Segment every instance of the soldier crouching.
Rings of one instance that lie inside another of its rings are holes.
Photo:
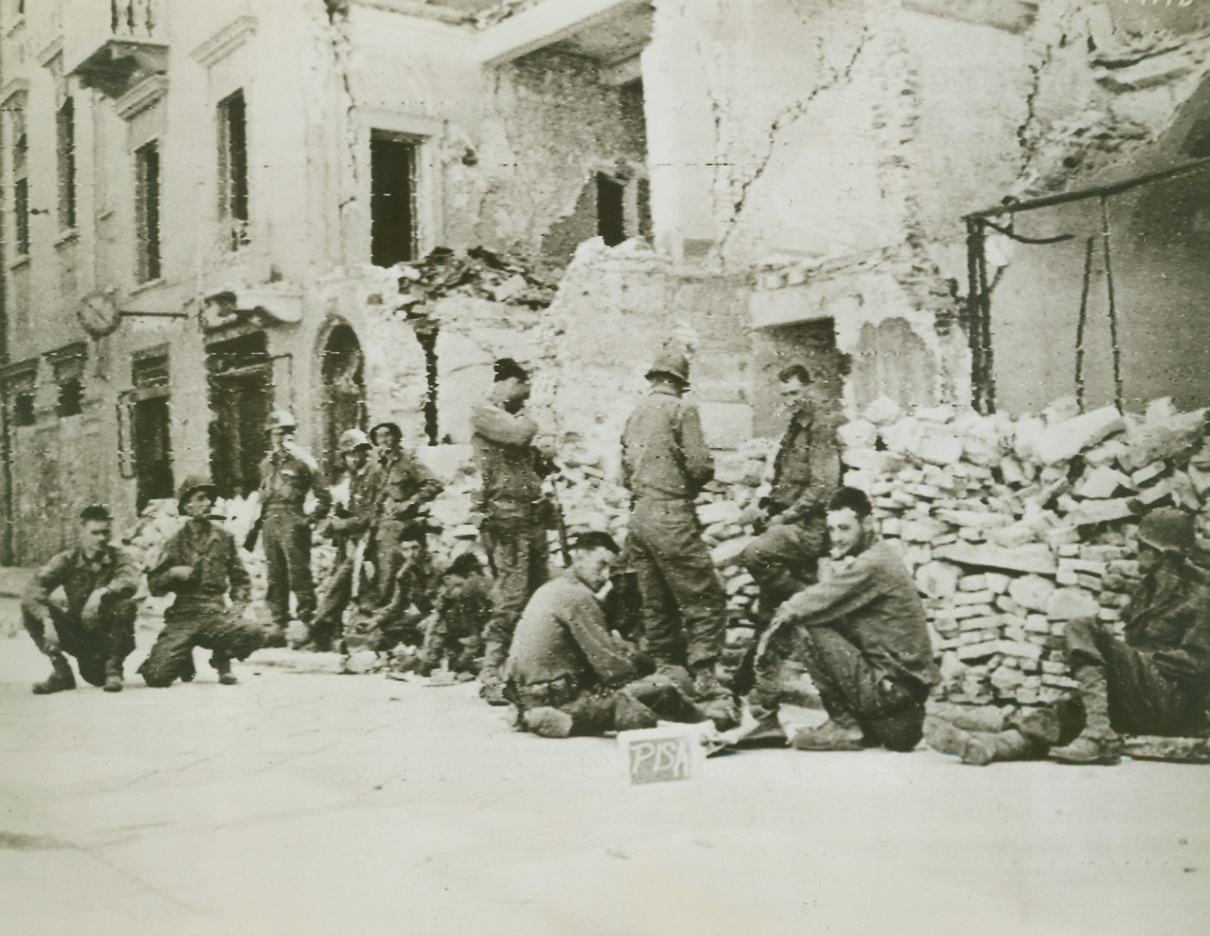
[[[50,659],[54,671],[45,681],[33,685],[33,693],[43,695],[76,688],[75,679],[65,653],[75,657],[82,679],[111,693],[123,689],[123,662],[134,649],[134,626],[137,608],[132,598],[138,586],[138,567],[124,550],[111,545],[112,519],[106,507],[94,504],[81,511],[80,545],[58,554],[36,572],[20,602],[24,626],[40,651]],[[50,593],[61,586],[66,598],[66,608],[50,603]]]
[[[491,581],[485,574],[479,559],[472,553],[463,553],[454,559],[441,577],[435,598],[433,612],[426,622],[418,672],[427,676],[437,669],[443,658],[447,660],[450,671],[472,673],[476,671],[476,661],[482,646],[480,636],[492,613]]]
[[[238,682],[231,670],[231,659],[244,659],[263,644],[264,634],[258,627],[242,619],[251,595],[251,580],[239,555],[233,535],[212,522],[209,516],[215,503],[216,489],[206,478],[188,478],[180,489],[178,501],[181,513],[189,517],[184,526],[166,544],[156,565],[148,572],[148,584],[152,595],[176,594],[173,604],[165,611],[163,630],[139,671],[149,687],[167,687],[177,678],[187,682],[194,678],[193,649],[196,645],[212,650],[211,663],[224,686]]]

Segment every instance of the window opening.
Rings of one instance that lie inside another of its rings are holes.
[[[374,265],[388,267],[400,262],[418,259],[418,234],[416,216],[418,142],[374,130],[371,140],[371,260]]]
[[[57,144],[58,198],[58,215],[61,229],[68,230],[73,229],[77,226],[76,205],[76,170],[74,100],[69,96],[56,114]]]
[[[23,114],[17,118],[19,123],[14,140],[13,161],[14,245],[18,256],[27,256],[30,251],[28,160],[28,140],[24,126]]]
[[[625,185],[603,173],[598,173],[596,177],[597,197],[598,235],[601,236],[607,246],[614,246],[621,243],[626,239],[625,226]]]
[[[247,118],[244,92],[240,90],[221,101],[218,107],[219,119],[219,218],[228,227],[228,248],[235,251],[248,243],[249,197],[249,183],[247,141]]]
[[[161,278],[160,183],[160,156],[157,141],[152,141],[136,149],[136,208],[138,249],[137,274],[139,282],[147,282]]]

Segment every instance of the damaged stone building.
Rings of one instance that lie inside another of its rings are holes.
[[[286,406],[300,417],[300,438],[330,465],[341,429],[393,417],[416,443],[465,443],[467,408],[488,389],[491,359],[508,353],[537,367],[535,404],[546,427],[612,446],[649,358],[669,339],[692,348],[696,390],[712,444],[724,449],[778,430],[770,389],[782,361],[805,358],[850,414],[883,396],[905,406],[958,402],[1021,412],[1078,392],[1089,407],[1120,399],[1128,409],[1165,394],[1184,406],[1206,402],[1205,334],[1207,175],[1194,170],[1116,194],[1014,212],[1042,196],[1102,187],[1188,165],[1210,156],[1210,6],[1075,0],[742,0],[344,0],[62,0],[54,4],[0,0],[0,182],[2,189],[3,560],[30,564],[70,540],[79,506],[105,500],[124,521],[191,471],[210,471],[227,495],[255,488],[268,410]],[[407,301],[409,268],[438,248],[523,258],[525,272],[431,300],[420,313]],[[538,269],[558,287],[551,301],[525,301]],[[964,221],[983,209],[1015,210]]]

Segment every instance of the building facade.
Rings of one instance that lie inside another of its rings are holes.
[[[777,430],[771,376],[789,359],[806,359],[850,412],[884,395],[903,405],[969,402],[981,323],[969,321],[967,213],[1013,199],[1061,191],[1206,157],[1208,12],[1203,4],[1110,4],[1080,0],[960,4],[942,0],[532,0],[528,2],[324,0],[0,0],[0,164],[3,294],[0,375],[4,422],[0,467],[5,561],[33,563],[70,540],[80,505],[104,500],[125,521],[192,471],[209,471],[226,494],[254,489],[269,409],[295,410],[302,440],[330,463],[342,428],[395,417],[414,441],[465,441],[465,410],[490,380],[490,359],[507,352],[540,366],[535,402],[553,428],[613,440],[650,355],[671,335],[694,347],[695,386],[712,441],[720,447]],[[1131,293],[1132,320],[1153,322],[1132,351],[1089,346],[1090,403],[1113,392],[1104,361],[1138,358],[1132,399],[1174,392],[1186,407],[1205,394],[1207,370],[1188,357],[1201,343],[1168,340],[1161,280],[1180,279],[1178,322],[1204,292],[1205,202],[1180,196],[1165,197],[1185,206],[1178,222],[1158,222],[1172,243],[1149,251]],[[1001,346],[999,381],[1020,408],[1072,391],[1070,358],[1083,255],[1008,262],[986,332]],[[418,337],[399,309],[399,262],[481,246],[563,271],[555,304],[540,313],[496,300],[452,299],[431,311],[440,331]],[[1063,296],[1063,339],[1030,358],[1027,334],[1055,322],[1046,300]],[[1159,354],[1182,354],[1179,372],[1156,381],[1146,363]],[[1115,216],[1115,226],[1167,214],[1155,200]]]

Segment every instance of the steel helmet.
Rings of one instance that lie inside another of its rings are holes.
[[[184,514],[184,504],[193,494],[200,490],[207,490],[213,498],[217,498],[218,494],[217,489],[210,479],[203,475],[187,476],[180,486],[178,492],[178,511]]]
[[[362,448],[370,448],[372,447],[369,437],[360,428],[350,428],[341,434],[338,444],[338,449],[341,454],[346,454]]]
[[[658,356],[645,376],[649,379],[657,375],[662,375],[672,377],[684,385],[689,385],[689,363],[686,356],[680,352],[665,351]]]
[[[1192,516],[1175,508],[1161,508],[1153,511],[1142,519],[1137,534],[1139,541],[1162,552],[1186,552],[1194,547],[1194,524]]]
[[[297,429],[297,423],[293,414],[288,411],[279,409],[271,412],[268,418],[267,425],[267,430],[271,431],[279,429],[293,431]]]

